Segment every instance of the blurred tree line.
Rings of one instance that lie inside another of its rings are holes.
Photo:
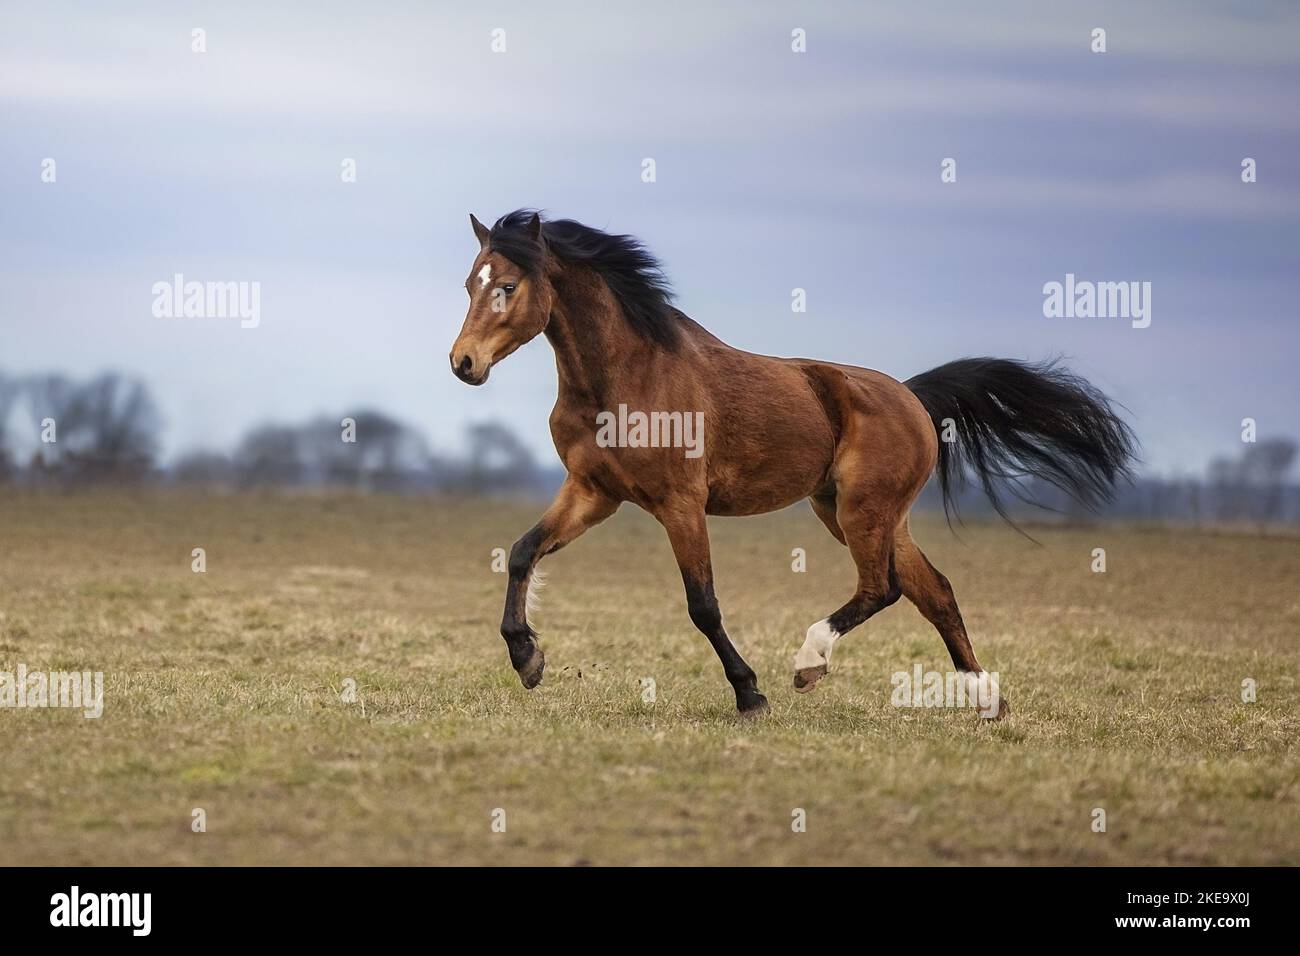
[[[468,454],[459,457],[435,454],[419,431],[383,412],[365,409],[333,417],[321,416],[299,424],[268,423],[249,430],[230,454],[208,449],[189,452],[164,465],[158,459],[162,419],[147,387],[140,381],[114,373],[106,373],[81,383],[59,375],[16,378],[0,375],[0,483],[72,488],[102,484],[173,484],[217,490],[243,490],[280,487],[328,487],[373,491],[431,492],[463,495],[486,494],[548,494],[562,481],[562,470],[542,468],[512,430],[498,423],[474,424],[467,429]]]
[[[365,409],[295,424],[265,423],[247,432],[230,454],[209,450],[192,451],[164,464],[159,462],[161,415],[147,387],[141,380],[108,372],[81,382],[61,375],[0,376],[0,483],[68,488],[104,484],[165,484],[221,490],[311,487],[462,495],[505,494],[547,496],[561,484],[563,469],[540,466],[515,433],[500,423],[480,423],[467,428],[467,453],[460,456],[437,454],[416,429],[383,412]],[[1244,443],[1240,456],[1212,460],[1203,479],[1142,479],[1121,489],[1102,516],[1126,520],[1261,523],[1300,523],[1300,487],[1291,476],[1297,457],[1297,443],[1287,437]],[[1081,521],[1094,517],[1051,486],[1030,482],[1019,491],[1048,508],[1013,507],[1016,517]],[[981,491],[970,486],[957,496],[960,514],[983,516],[991,511]],[[942,509],[933,481],[918,501],[922,507]],[[1015,500],[1015,487],[1008,487],[1007,500]]]

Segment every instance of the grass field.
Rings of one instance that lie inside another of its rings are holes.
[[[1191,864],[1300,863],[1296,659],[1300,620],[1300,541],[1285,538],[1117,528],[1039,529],[1040,548],[994,525],[967,526],[958,540],[936,519],[914,521],[914,536],[954,584],[981,661],[999,677],[1015,712],[1001,723],[980,722],[970,710],[893,708],[889,699],[895,671],[950,668],[941,639],[905,600],[839,644],[828,676],[810,696],[792,692],[791,662],[808,626],[843,603],[854,581],[850,560],[807,510],[712,522],[718,591],[731,635],[758,673],[773,710],[764,720],[740,721],[713,651],[688,621],[676,568],[660,528],[631,506],[544,564],[550,578],[537,619],[549,669],[535,692],[520,687],[497,631],[506,576],[492,571],[492,548],[505,548],[535,520],[537,506],[373,498],[10,497],[0,499],[0,669],[102,670],[105,708],[98,721],[66,709],[0,709],[0,860],[17,864],[651,864]],[[791,572],[792,548],[807,549],[807,573]],[[191,572],[192,548],[206,548],[207,572]],[[1106,549],[1107,572],[1091,572],[1093,548]],[[1257,681],[1257,701],[1242,702],[1243,679]],[[657,701],[645,703],[640,681],[654,678]],[[1093,832],[1094,808],[1106,810],[1106,833]],[[206,812],[206,833],[191,831],[194,809]],[[505,810],[506,832],[492,832],[493,809]],[[806,833],[791,830],[795,808],[806,811]]]

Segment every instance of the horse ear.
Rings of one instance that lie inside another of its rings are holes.
[[[487,248],[491,230],[485,226],[471,213],[470,219],[473,230],[480,243],[481,249]]]
[[[535,212],[532,217],[527,226],[527,234],[534,240],[540,240],[541,232],[541,224],[540,215]]]

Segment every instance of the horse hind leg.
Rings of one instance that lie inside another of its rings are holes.
[[[900,589],[940,634],[958,671],[962,673],[973,692],[981,688],[979,675],[986,673],[976,658],[951,586],[947,578],[933,566],[912,539],[905,521],[896,532],[893,557],[895,571]],[[1008,702],[1001,694],[992,675],[982,678],[985,693],[991,694],[990,706],[980,716],[999,719],[1011,711]]]
[[[801,693],[811,691],[819,680],[826,675],[833,646],[838,639],[882,609],[895,603],[901,595],[893,564],[894,516],[867,509],[854,500],[840,495],[834,514],[823,514],[814,501],[814,508],[833,533],[838,528],[857,566],[859,583],[852,598],[829,617],[812,625],[795,658],[794,688]]]

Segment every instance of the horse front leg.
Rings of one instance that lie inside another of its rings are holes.
[[[705,513],[701,508],[696,510],[662,512],[655,515],[667,532],[682,575],[690,619],[707,638],[721,661],[725,674],[735,693],[737,708],[742,716],[756,716],[770,709],[766,697],[759,692],[756,675],[731,642],[723,626],[721,614],[714,590],[709,541]]]
[[[544,655],[536,643],[536,634],[528,620],[528,592],[536,566],[541,557],[556,551],[616,511],[620,503],[601,494],[570,475],[565,480],[555,498],[537,524],[513,544],[508,563],[509,576],[501,633],[507,644],[511,662],[525,688],[532,689],[543,679]]]

